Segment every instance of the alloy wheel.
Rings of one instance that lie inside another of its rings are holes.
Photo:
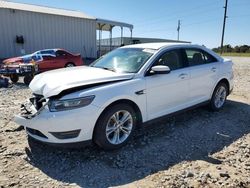
[[[122,143],[127,140],[127,139],[131,133],[131,132],[133,128],[133,120],[132,116],[129,111],[123,110],[121,110],[116,112],[110,117],[106,126],[106,137],[108,141],[112,144],[117,145]]]
[[[221,108],[225,102],[227,93],[226,88],[224,86],[220,86],[217,90],[215,95],[214,104],[216,107],[217,108]]]

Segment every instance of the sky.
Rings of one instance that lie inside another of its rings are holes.
[[[211,48],[219,46],[221,42],[222,28],[223,21],[225,0],[122,0],[124,1],[118,0],[10,0],[16,2],[25,3],[48,6],[58,8],[82,11],[83,12],[94,17],[124,22],[129,23],[134,25],[133,36],[138,37],[145,37],[169,39],[177,39],[177,26],[178,20],[181,20],[180,36],[180,40],[189,41],[195,44],[200,44]],[[231,44],[232,46],[245,44],[250,45],[250,0],[228,0],[228,17],[226,25],[224,44]],[[114,37],[120,36],[120,28],[115,26],[113,33]],[[130,33],[128,29],[124,29],[124,36],[130,36]],[[108,32],[104,32],[103,38],[108,37]]]

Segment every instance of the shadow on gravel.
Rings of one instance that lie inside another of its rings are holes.
[[[250,132],[250,106],[243,103],[233,101],[229,101],[222,111],[214,113],[210,112],[205,108],[200,108],[186,112],[180,115],[150,124],[145,127],[138,129],[134,139],[126,146],[119,150],[110,152],[106,152],[99,149],[95,146],[86,148],[70,149],[61,149],[35,143],[30,140],[30,148],[26,148],[27,160],[33,165],[55,180],[61,181],[68,184],[74,183],[82,187],[105,187],[123,185],[143,178],[149,175],[168,168],[183,161],[205,160],[210,163],[218,164],[221,162],[210,157],[210,155],[221,150],[235,141],[244,135]]]

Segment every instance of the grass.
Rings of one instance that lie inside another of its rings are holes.
[[[236,53],[232,52],[234,53],[223,53],[222,55],[220,54],[218,55],[225,56],[229,56],[242,57],[250,57],[250,53]]]

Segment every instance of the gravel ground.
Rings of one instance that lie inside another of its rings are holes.
[[[214,113],[210,112],[204,107],[189,111],[174,117],[165,119],[148,125],[138,130],[134,138],[128,145],[117,151],[105,152],[93,146],[85,148],[71,149],[56,148],[36,143],[28,139],[24,130],[20,129],[12,120],[13,114],[18,113],[20,104],[31,95],[30,90],[20,83],[8,89],[0,89],[0,187],[62,187],[66,186],[73,187],[112,187],[116,186],[127,187],[250,187],[250,70],[250,58],[232,58],[235,63],[235,88],[226,105],[222,111]]]

